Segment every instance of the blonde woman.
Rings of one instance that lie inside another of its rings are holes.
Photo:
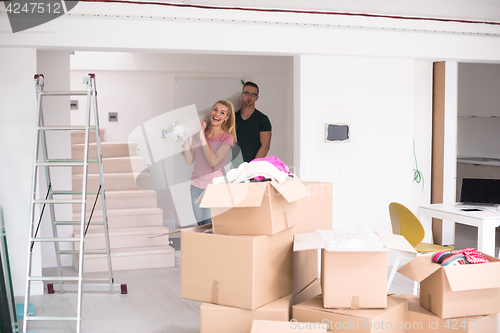
[[[227,156],[236,141],[235,121],[234,108],[232,103],[224,100],[219,100],[213,106],[210,112],[209,124],[204,120],[202,123],[200,132],[192,137],[191,145],[187,139],[184,143],[184,156],[186,163],[190,165],[194,162],[194,167],[191,179],[191,199],[194,214],[199,225],[207,224],[211,223],[211,218],[210,209],[206,208],[200,208],[199,203],[195,203],[208,184],[212,183],[213,178],[223,176],[223,168],[225,164]]]

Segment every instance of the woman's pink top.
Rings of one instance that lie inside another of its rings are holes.
[[[213,178],[223,176],[222,169],[226,161],[227,156],[218,164],[214,166],[214,172],[203,151],[203,147],[201,145],[199,134],[192,137],[195,141],[194,152],[194,167],[191,179],[191,185],[202,189],[206,189],[207,185],[212,183]],[[234,142],[234,137],[230,134],[224,131],[222,134],[214,138],[206,138],[207,142],[211,148],[212,152],[216,152],[221,145],[226,144],[233,146]]]

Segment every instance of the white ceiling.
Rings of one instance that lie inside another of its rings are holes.
[[[495,22],[500,23],[500,0],[166,0],[164,2],[188,5],[195,5],[219,7],[233,7],[290,10],[344,13],[410,17],[489,22]]]

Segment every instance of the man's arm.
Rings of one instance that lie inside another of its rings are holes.
[[[256,155],[255,158],[261,158],[266,156],[270,148],[270,145],[272,133],[271,131],[268,131],[264,132],[260,132],[260,138],[261,146]]]

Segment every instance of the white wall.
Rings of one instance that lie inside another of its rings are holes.
[[[33,75],[37,72],[36,61],[36,50],[32,48],[24,49],[0,49],[0,177],[0,204],[4,209],[4,215],[14,292],[16,296],[23,295],[25,285],[29,227],[30,223],[30,206],[32,174],[36,128],[36,106],[35,87],[33,81]],[[36,245],[33,254],[34,264],[32,272],[36,275],[41,273],[41,254],[39,245]],[[42,285],[38,284],[32,290],[34,294],[42,293]]]
[[[414,68],[414,108],[413,121],[414,125],[413,132],[413,138],[415,139],[414,156],[416,160],[412,166],[420,172],[421,183],[413,181],[413,204],[412,209],[415,213],[418,205],[430,203],[431,175],[432,127],[428,125],[432,123],[432,94],[431,94],[433,83],[433,63],[429,61],[416,61]],[[413,177],[418,177],[415,170]],[[405,205],[410,205],[410,202],[404,202]]]
[[[297,59],[300,64],[300,146],[295,148],[300,151],[300,175],[303,180],[319,180],[332,182],[334,187],[333,205],[335,229],[357,229],[359,225],[386,232],[391,232],[390,222],[388,218],[388,206],[391,201],[412,202],[412,178],[413,158],[412,154],[414,64],[413,60],[402,60],[382,58],[365,58],[326,56],[302,56]],[[345,123],[350,125],[350,138],[348,142],[325,143],[325,127],[326,123]]]

